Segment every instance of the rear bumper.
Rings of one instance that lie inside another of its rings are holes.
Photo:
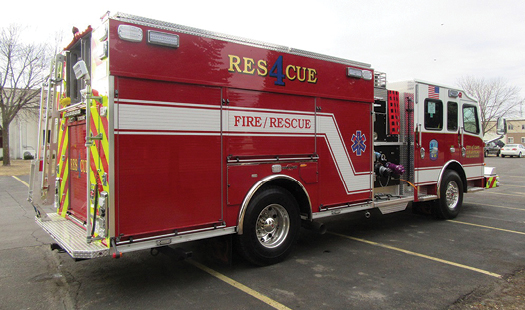
[[[47,213],[49,220],[43,220],[35,216],[36,223],[44,229],[64,250],[68,252],[70,256],[76,259],[90,259],[109,255],[109,248],[104,245],[99,241],[88,243],[86,231],[71,221],[64,218],[55,213]]]

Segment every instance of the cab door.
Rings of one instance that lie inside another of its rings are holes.
[[[416,94],[416,135],[415,139],[416,143],[415,156],[415,180],[418,185],[425,185],[435,183],[438,179],[441,168],[450,156],[450,149],[451,144],[457,136],[448,132],[446,122],[447,106],[442,98],[441,94],[443,90],[436,86],[418,83]]]

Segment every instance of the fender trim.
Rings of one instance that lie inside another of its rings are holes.
[[[291,177],[286,175],[279,174],[277,175],[272,175],[262,179],[254,184],[248,192],[243,200],[239,213],[238,223],[237,228],[237,234],[242,235],[243,231],[244,218],[246,213],[247,208],[251,200],[261,187],[266,184],[273,181],[280,180],[284,180],[292,182],[299,186],[301,188],[308,200],[309,218],[311,218],[312,211],[312,207],[310,198],[304,186],[297,180]]]

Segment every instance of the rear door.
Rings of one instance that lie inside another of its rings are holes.
[[[83,222],[86,220],[87,213],[86,209],[87,205],[87,160],[85,142],[86,133],[85,120],[72,122],[67,125],[69,128],[68,132],[69,136],[69,165],[68,163],[70,186],[70,202],[68,212],[76,218]]]

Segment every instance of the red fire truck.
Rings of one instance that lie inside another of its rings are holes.
[[[40,136],[41,149],[32,165],[29,199],[35,208],[37,223],[55,239],[58,245],[76,259],[85,259],[168,246],[184,242],[221,236],[233,236],[237,247],[249,261],[261,265],[279,262],[289,254],[302,226],[323,230],[321,219],[352,212],[379,210],[383,213],[405,210],[408,205],[429,201],[433,215],[443,218],[455,218],[460,210],[464,193],[497,186],[497,175],[485,168],[479,104],[461,90],[418,80],[386,85],[386,74],[376,72],[367,64],[124,14],[118,13],[104,18],[100,27],[75,33],[73,41],[53,60],[50,77],[42,93]]]

